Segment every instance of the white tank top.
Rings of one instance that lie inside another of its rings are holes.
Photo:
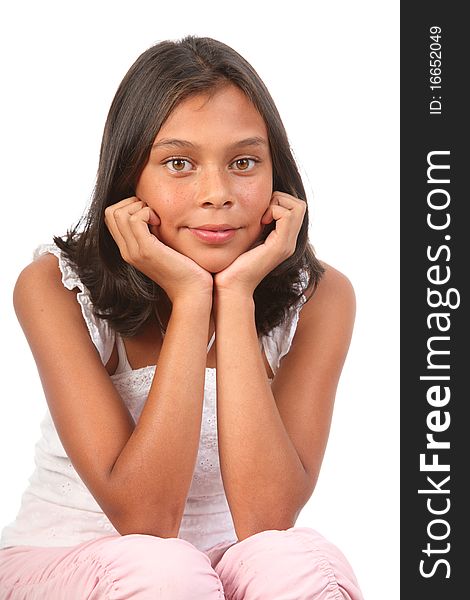
[[[35,468],[23,493],[19,510],[14,521],[2,529],[0,548],[22,545],[39,546],[72,546],[101,536],[119,534],[116,530],[76,472],[63,447],[49,411],[47,410],[41,424],[41,436],[35,446]],[[216,368],[206,368],[204,400],[199,449],[195,467],[178,536],[204,551],[222,542],[233,543],[237,540],[221,477],[218,452],[216,406]],[[64,286],[69,289],[79,288],[77,298],[91,337],[100,355],[103,364],[107,364],[116,342],[119,355],[118,369],[111,378],[136,423],[139,418],[148,395],[155,369],[154,365],[133,370],[128,362],[121,336],[116,334],[107,321],[97,318],[93,313],[90,295],[72,266],[56,245],[48,244],[35,249],[34,258],[50,252],[58,258]],[[275,376],[282,357],[289,351],[298,321],[299,311],[305,299],[304,295],[300,303],[290,311],[290,318],[259,340]],[[215,338],[215,332],[207,347],[209,352]]]

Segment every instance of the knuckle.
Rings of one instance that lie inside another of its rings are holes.
[[[128,252],[128,262],[133,266],[137,266],[140,262],[140,254],[137,250],[137,252],[131,250],[129,251]]]
[[[142,260],[147,261],[150,259],[151,255],[151,254],[148,247],[145,245],[139,248],[139,255]]]
[[[292,247],[292,245],[286,245],[285,249],[284,250],[284,259],[286,259],[293,255],[295,251],[295,247]]]

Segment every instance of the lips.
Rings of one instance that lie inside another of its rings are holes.
[[[196,236],[200,240],[212,244],[218,244],[226,242],[232,239],[236,235],[237,228],[227,228],[230,226],[224,225],[217,229],[193,228],[188,228],[191,233]]]
[[[238,228],[234,226],[229,224],[205,224],[191,229],[195,229],[211,231],[216,231],[227,230],[236,229]]]

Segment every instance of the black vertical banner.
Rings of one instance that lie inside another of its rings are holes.
[[[466,3],[429,1],[401,3],[401,266],[401,560],[401,599],[445,600],[469,595],[467,579],[469,568],[467,541],[470,505],[465,488],[470,487],[470,422],[466,408],[470,400],[466,378],[470,378],[470,339],[468,305],[468,289],[470,253],[469,180],[470,174],[468,100],[469,47],[470,39],[468,21],[462,13]]]

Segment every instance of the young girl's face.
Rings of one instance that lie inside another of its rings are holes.
[[[156,136],[150,156],[136,185],[136,196],[147,203],[160,216],[161,224],[150,229],[162,242],[197,262],[200,266],[213,273],[223,270],[258,240],[264,226],[260,221],[270,202],[272,194],[272,164],[266,126],[260,114],[241,90],[233,84],[229,84],[212,95],[199,94],[182,101],[172,112]],[[190,231],[201,226],[225,224],[236,230],[226,239],[212,244]]]

